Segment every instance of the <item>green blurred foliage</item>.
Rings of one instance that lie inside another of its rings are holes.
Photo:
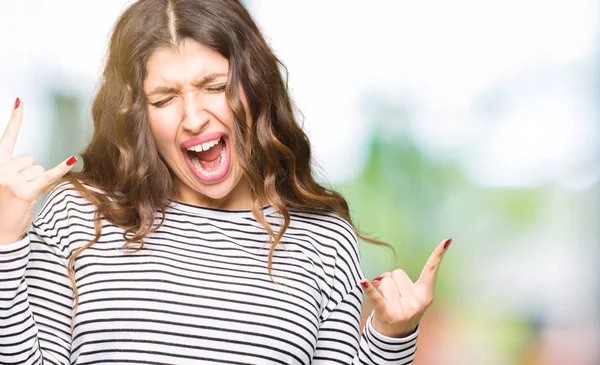
[[[349,202],[353,219],[361,231],[370,237],[378,239],[390,244],[394,248],[396,255],[388,248],[373,245],[368,243],[362,244],[361,249],[365,274],[369,276],[379,275],[383,271],[401,267],[415,280],[436,244],[443,239],[450,236],[450,232],[444,232],[446,218],[441,207],[446,195],[462,182],[462,178],[456,166],[447,163],[437,162],[428,158],[408,139],[387,140],[375,135],[371,143],[369,158],[365,168],[359,176],[337,188]]]
[[[52,141],[52,146],[49,150],[46,158],[49,165],[54,165],[71,155],[78,155],[86,146],[88,142],[87,124],[85,121],[89,120],[82,106],[84,105],[81,99],[73,94],[54,90],[49,93],[54,107],[52,136],[48,139]]]
[[[386,271],[402,267],[415,281],[436,244],[446,238],[453,238],[453,243],[440,269],[436,293],[437,299],[460,301],[457,290],[469,272],[469,266],[482,255],[493,254],[495,244],[509,245],[517,237],[536,227],[543,219],[548,192],[545,188],[529,189],[497,189],[478,186],[469,180],[458,162],[451,159],[440,160],[426,154],[409,138],[401,136],[392,137],[375,134],[372,139],[369,156],[365,168],[357,177],[336,187],[348,201],[353,219],[359,229],[370,237],[389,243],[394,248],[396,255],[388,248],[365,242],[360,243],[365,275],[372,278]]]

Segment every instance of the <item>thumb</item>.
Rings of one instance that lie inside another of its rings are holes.
[[[38,194],[40,194],[47,188],[71,170],[77,159],[75,156],[72,156],[68,159],[63,161],[53,168],[47,171],[42,175],[33,181],[37,189]]]
[[[362,280],[360,283],[362,287],[364,292],[374,305],[375,309],[387,306],[388,303],[385,297],[367,280]]]

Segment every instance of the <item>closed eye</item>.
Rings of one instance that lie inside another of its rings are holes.
[[[169,98],[153,103],[150,104],[153,106],[159,108],[164,106],[175,97],[169,97]]]
[[[222,86],[212,87],[205,88],[205,90],[211,93],[217,93],[225,91],[226,85],[220,85]]]
[[[226,85],[219,85],[221,86],[213,87],[208,87],[204,89],[206,91],[210,93],[217,93],[224,92],[226,88]],[[155,107],[160,108],[168,104],[174,97],[175,96],[173,96],[166,99],[153,103],[150,104]]]

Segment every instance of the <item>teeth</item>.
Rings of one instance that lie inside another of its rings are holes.
[[[193,146],[188,147],[187,150],[191,151],[198,152],[206,151],[212,147],[218,144],[221,138],[222,137],[217,138],[217,139],[200,144]]]
[[[217,174],[222,168],[224,164],[226,153],[226,149],[224,145],[223,147],[220,156],[220,163],[218,168],[211,172],[205,170],[201,165],[197,156],[193,154],[189,157],[194,167],[200,171],[206,176],[212,176]]]

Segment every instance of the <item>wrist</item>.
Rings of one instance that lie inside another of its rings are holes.
[[[392,325],[379,322],[374,315],[371,319],[371,323],[374,329],[379,333],[387,337],[394,338],[402,338],[407,337],[411,335],[416,331],[418,327],[418,323],[408,323],[400,325]]]

